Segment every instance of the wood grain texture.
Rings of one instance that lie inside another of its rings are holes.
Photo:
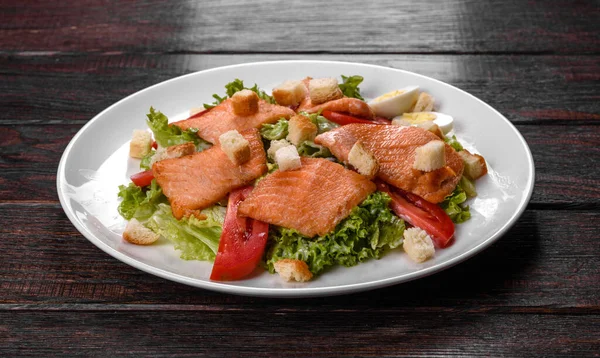
[[[579,205],[597,208],[600,201],[600,179],[596,165],[597,158],[600,157],[600,126],[592,125],[573,125],[567,124],[538,126],[526,125],[517,125],[517,129],[522,133],[532,151],[536,168],[536,179],[534,192],[531,203],[535,205],[555,205],[558,209]],[[0,126],[0,193],[0,203],[16,201],[35,202],[57,202],[56,183],[57,166],[64,149],[77,131],[81,128],[81,124],[57,124],[53,125],[34,124],[30,125],[18,125]],[[146,112],[141,110],[140,115]]]
[[[583,320],[578,316],[509,315],[502,316],[456,312],[441,315],[436,313],[414,314],[392,314],[370,310],[362,312],[329,312],[317,315],[309,313],[273,313],[255,314],[251,312],[74,312],[0,312],[0,340],[8,343],[0,347],[0,355],[9,356],[19,354],[66,355],[78,354],[109,356],[122,355],[233,356],[382,356],[449,355],[466,356],[530,356],[543,351],[545,356],[554,357],[569,355],[592,356],[600,350],[600,343],[596,334],[600,316],[592,315]]]
[[[3,223],[10,223],[0,228],[0,309],[28,310],[40,305],[42,309],[105,310],[136,310],[125,305],[155,305],[146,310],[181,310],[183,305],[195,310],[221,310],[263,312],[309,312],[382,310],[391,313],[429,312],[516,313],[600,314],[600,250],[597,244],[597,222],[600,218],[598,213],[554,210],[528,211],[508,233],[488,249],[465,262],[443,272],[423,279],[369,292],[330,298],[297,299],[281,300],[224,295],[171,282],[145,273],[120,262],[101,251],[79,234],[57,205],[1,205]]]
[[[4,53],[27,52],[101,52],[178,53],[186,52],[207,53],[299,52],[308,53],[437,53],[491,52],[496,53],[598,53],[600,46],[597,30],[598,6],[594,0],[572,2],[511,0],[489,4],[474,0],[456,0],[440,2],[435,0],[403,1],[350,2],[342,0],[330,0],[325,4],[316,0],[296,2],[277,1],[259,2],[247,0],[195,1],[161,1],[157,0],[131,1],[81,0],[56,3],[44,1],[0,2],[0,48]]]
[[[0,124],[47,123],[84,123],[102,110],[124,97],[151,85],[188,73],[227,65],[262,61],[302,59],[321,60],[335,60],[368,63],[412,71],[452,84],[478,97],[498,110],[514,123],[566,123],[581,122],[600,123],[600,113],[596,105],[600,88],[600,58],[593,56],[541,56],[411,55],[284,55],[112,55],[102,56],[0,56],[0,107],[4,109],[0,115]],[[215,86],[215,92],[221,92],[223,84]],[[209,97],[198,101],[212,101]]]

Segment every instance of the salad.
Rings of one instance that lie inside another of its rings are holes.
[[[291,80],[274,87],[271,96],[257,86],[247,87],[238,78],[226,85],[225,96],[213,95],[214,101],[190,112],[189,119],[172,123],[159,111],[151,107],[147,116],[148,130],[135,130],[130,145],[130,156],[139,159],[141,171],[131,177],[131,183],[119,187],[119,214],[129,222],[123,234],[124,239],[133,244],[150,245],[162,237],[172,243],[182,259],[213,261],[211,280],[236,280],[245,278],[261,266],[289,281],[307,281],[336,265],[353,266],[370,259],[378,259],[391,250],[404,250],[413,261],[424,262],[453,242],[455,225],[470,219],[467,199],[476,195],[475,181],[488,172],[483,156],[464,150],[452,130],[453,117],[435,111],[435,98],[415,86],[403,88],[366,101],[360,93],[361,76],[341,76],[341,82],[334,78]]]

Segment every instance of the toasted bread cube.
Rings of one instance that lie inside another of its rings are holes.
[[[132,218],[128,223],[123,233],[123,238],[127,241],[133,244],[140,245],[149,245],[155,242],[159,239],[159,235],[151,230],[147,228],[136,219]]]
[[[133,133],[132,139],[130,143],[130,149],[129,153],[130,157],[140,159],[150,153],[153,140],[151,135],[148,131],[142,130],[134,130]]]
[[[240,165],[248,161],[251,156],[250,145],[247,139],[242,136],[237,130],[232,130],[227,132],[226,132],[219,136],[219,141],[222,149],[227,155],[231,162],[236,165]]]
[[[443,167],[446,165],[445,150],[445,144],[441,141],[435,140],[430,142],[415,149],[415,158],[413,168],[419,170],[429,172]]]
[[[433,111],[434,105],[434,99],[432,96],[425,92],[421,92],[411,112],[429,112]]]
[[[309,281],[313,275],[310,271],[305,261],[294,259],[282,259],[275,262],[274,265],[275,270],[284,280],[289,281],[293,281],[302,282]]]
[[[404,237],[403,247],[405,251],[411,259],[418,263],[424,262],[434,256],[435,250],[433,242],[430,236],[423,230],[417,227],[413,227],[405,230],[403,235]]]
[[[307,117],[302,115],[295,115],[289,119],[288,134],[286,138],[289,141],[293,144],[299,146],[303,142],[309,140],[313,141],[317,134],[318,129],[316,125]]]
[[[375,176],[379,168],[378,163],[373,155],[364,147],[360,141],[357,141],[353,146],[350,151],[348,155],[348,160],[349,164],[353,166],[359,173],[370,178]]]
[[[297,169],[301,167],[300,157],[295,146],[290,145],[281,148],[276,151],[275,156],[275,160],[279,168],[279,170],[284,171]]]
[[[309,85],[309,94],[312,104],[319,104],[327,102],[333,100],[342,98],[343,94],[339,87],[338,82],[335,78],[321,78],[310,80]]]
[[[436,135],[437,136],[441,139],[443,139],[444,135],[442,131],[439,126],[432,121],[424,121],[426,122],[417,123],[416,126],[417,127],[424,129]]]
[[[282,140],[274,140],[270,142],[270,146],[267,152],[268,157],[275,159],[275,154],[277,150],[283,147],[290,146],[291,144],[290,142],[285,139],[280,139]]]
[[[164,148],[160,146],[156,151],[156,152],[152,157],[150,165],[151,166],[155,163],[162,160],[174,158],[177,158],[195,153],[196,149],[194,143],[190,142]]]
[[[464,168],[464,175],[471,180],[475,180],[481,177],[487,173],[487,166],[485,160],[482,156],[477,154],[473,154],[466,150],[463,150],[458,152],[462,159],[465,165]]]
[[[290,106],[294,107],[300,104],[301,101],[306,97],[307,91],[305,84],[302,81],[299,80],[295,81],[286,81],[281,84],[273,89],[272,94],[274,98],[279,105],[286,106]]]
[[[250,90],[245,89],[235,93],[231,98],[234,114],[242,116],[248,116],[254,114],[258,112],[258,105],[259,99],[258,95],[254,92]]]
[[[411,126],[412,124],[411,122],[406,119],[399,116],[397,117],[393,118],[391,123],[392,125],[401,126]]]

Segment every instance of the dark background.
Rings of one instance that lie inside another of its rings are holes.
[[[0,356],[29,355],[117,355],[314,356],[489,355],[528,356],[599,355],[600,349],[600,169],[600,48],[599,1],[371,1],[201,1],[20,1],[0,0]],[[187,73],[230,64],[282,59],[321,59],[370,63],[417,72],[455,85],[486,101],[509,119],[525,137],[533,153],[536,167],[535,191],[524,215],[498,242],[474,258],[441,273],[409,283],[353,295],[308,299],[269,299],[225,295],[170,282],[129,267],[97,249],[74,228],[61,209],[56,192],[56,170],[62,152],[75,133],[97,113],[122,98],[155,83]]]

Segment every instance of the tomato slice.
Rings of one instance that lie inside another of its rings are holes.
[[[344,125],[353,123],[376,124],[373,120],[368,120],[340,113],[327,110],[323,110],[321,114],[322,116],[331,121],[340,125]]]
[[[455,231],[454,224],[451,219],[442,208],[435,204],[431,203],[417,195],[397,188],[393,188],[382,182],[378,182],[377,185],[379,190],[387,193],[392,198],[391,209],[401,218],[405,220],[412,225],[420,228],[424,230],[429,234],[436,245],[441,248],[447,247],[450,243]]]
[[[263,222],[249,218],[243,217],[238,217],[237,213],[239,204],[249,195],[253,188],[251,186],[231,191],[229,197],[226,215],[223,226],[223,230],[220,238],[219,247],[210,277],[211,280],[227,281],[232,280],[238,280],[252,273],[258,265],[263,254],[267,242],[269,225]]]
[[[152,148],[157,149],[158,147],[158,145],[156,141],[153,141],[152,144]]]
[[[130,178],[134,184],[138,186],[143,187],[150,185],[152,180],[154,179],[153,173],[151,169],[132,175]]]

